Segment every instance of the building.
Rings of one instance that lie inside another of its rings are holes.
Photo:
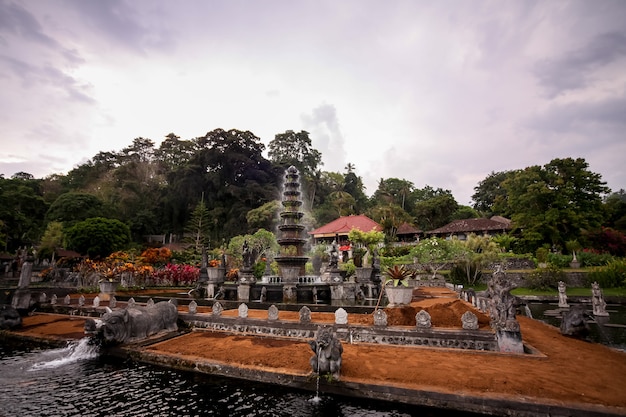
[[[327,224],[309,232],[309,234],[313,239],[313,244],[324,243],[331,243],[337,236],[339,245],[348,242],[348,234],[353,228],[361,230],[363,232],[368,232],[373,230],[382,231],[383,229],[377,222],[364,215],[351,215],[349,216],[343,216],[336,219]]]
[[[456,220],[441,227],[425,233],[433,237],[448,238],[455,237],[461,240],[465,240],[469,234],[484,235],[491,236],[508,232],[511,228],[511,220],[499,216],[495,216],[490,219],[482,218],[477,218]]]

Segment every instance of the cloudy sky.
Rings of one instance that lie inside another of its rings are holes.
[[[371,195],[380,178],[396,177],[412,181],[417,188],[427,185],[451,190],[459,203],[468,205],[475,186],[491,172],[542,165],[555,158],[583,157],[614,191],[626,185],[626,0],[559,1],[293,0],[0,0],[0,173],[7,177],[24,170],[39,178],[55,173],[64,173],[102,151],[119,151],[138,137],[150,138],[158,145],[170,131],[188,140],[217,128],[250,130],[267,145],[278,132],[308,130],[315,148],[322,152],[325,170],[343,172],[347,163],[353,163]]]

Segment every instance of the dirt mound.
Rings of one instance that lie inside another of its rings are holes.
[[[453,328],[458,328],[462,327],[461,317],[465,312],[470,311],[477,316],[480,327],[489,327],[489,317],[486,315],[474,309],[466,303],[460,300],[454,300],[449,302],[424,307],[414,304],[408,306],[396,308],[387,308],[384,310],[387,315],[388,325],[393,326],[416,326],[416,321],[415,316],[420,310],[425,310],[431,315],[431,322],[433,327]]]

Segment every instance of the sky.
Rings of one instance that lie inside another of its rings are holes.
[[[428,186],[450,190],[459,204],[470,205],[474,187],[491,173],[547,164],[554,158],[584,158],[614,192],[626,186],[626,0],[565,1],[397,0],[49,0],[0,0],[0,173],[7,178],[22,170],[38,178],[67,172],[102,151],[120,151],[139,137],[151,139],[158,146],[170,132],[187,141],[218,128],[251,131],[266,145],[278,134],[289,130],[309,132],[313,147],[322,153],[324,170],[345,173],[346,164],[353,164],[371,196],[382,177],[410,180],[417,188]]]

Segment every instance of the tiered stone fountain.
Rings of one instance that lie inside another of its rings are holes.
[[[283,286],[283,302],[297,302],[297,297],[296,289],[299,277],[305,275],[305,265],[309,259],[304,254],[304,246],[308,240],[303,235],[306,227],[300,222],[305,214],[301,211],[302,201],[298,171],[293,165],[287,169],[285,176],[282,205],[284,210],[280,213],[281,222],[278,227],[279,233],[277,240],[280,247],[280,254],[274,258],[278,264]]]

